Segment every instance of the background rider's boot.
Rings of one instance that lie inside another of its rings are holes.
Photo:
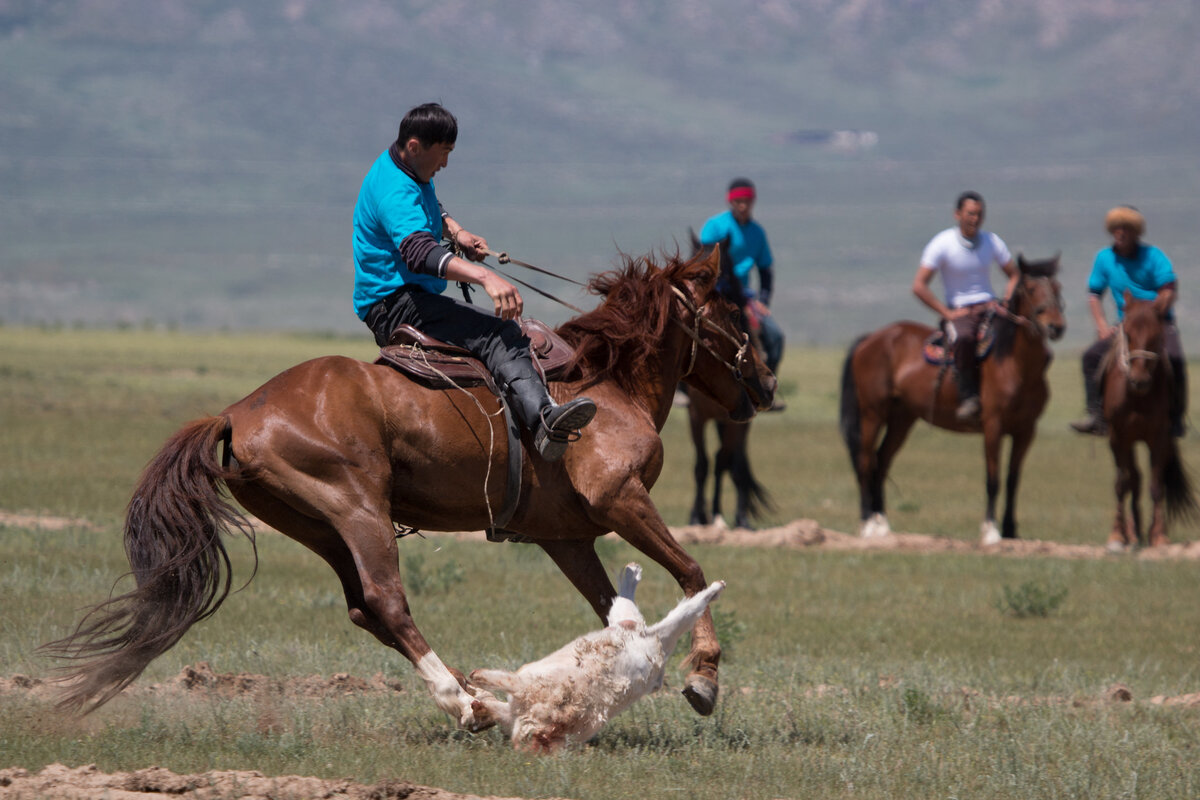
[[[1083,418],[1069,423],[1072,429],[1080,433],[1095,435],[1107,435],[1107,426],[1103,416],[1098,376],[1085,373],[1086,414]]]

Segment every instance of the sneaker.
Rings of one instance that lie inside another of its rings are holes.
[[[1089,412],[1084,418],[1069,423],[1071,428],[1076,432],[1084,434],[1102,436],[1107,434],[1107,426],[1103,418],[1097,414]]]
[[[964,399],[957,408],[956,413],[956,418],[961,422],[970,422],[978,420],[981,410],[981,404],[978,396],[972,396]]]
[[[582,396],[561,405],[549,406],[543,409],[541,423],[533,438],[535,448],[545,460],[553,462],[561,459],[569,443],[580,438],[579,430],[589,424],[598,409],[592,400]]]

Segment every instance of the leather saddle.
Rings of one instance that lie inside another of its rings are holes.
[[[945,331],[939,328],[924,341],[922,349],[923,355],[927,363],[936,366],[954,367],[954,356],[952,348],[947,347]],[[976,342],[976,361],[983,361],[990,353],[994,344],[995,336],[993,322],[994,316],[990,314],[979,327]]]
[[[438,389],[486,385],[495,393],[499,393],[487,368],[466,349],[431,337],[410,325],[401,325],[391,334],[388,345],[382,348],[375,363],[390,366],[429,388]],[[568,364],[574,356],[574,350],[546,324],[536,319],[521,319],[521,330],[530,341],[530,351],[534,362],[547,381],[565,378]]]

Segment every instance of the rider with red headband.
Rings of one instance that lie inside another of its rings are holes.
[[[746,178],[737,178],[731,182],[726,196],[730,209],[706,221],[700,232],[701,245],[710,246],[720,243],[727,250],[737,285],[717,285],[723,294],[742,305],[752,328],[756,330],[764,352],[766,365],[774,374],[777,370],[783,354],[784,334],[768,309],[773,287],[773,258],[764,228],[751,217],[757,193],[754,184]],[[758,273],[758,290],[752,288],[750,274],[756,268]],[[780,410],[783,404],[778,402],[771,410]]]

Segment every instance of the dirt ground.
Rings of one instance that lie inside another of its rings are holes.
[[[252,771],[215,771],[182,776],[154,766],[132,772],[104,773],[91,765],[76,767],[52,764],[35,773],[21,768],[0,768],[0,800],[55,798],[70,800],[103,797],[113,800],[144,800],[168,795],[185,800],[299,800],[303,798],[328,798],[332,800],[469,800],[480,796],[460,794],[404,781],[392,781],[371,785],[301,776],[268,776]],[[1008,541],[988,547],[962,540],[900,532],[884,538],[868,539],[824,529],[815,520],[798,520],[779,527],[755,531],[731,530],[722,525],[673,528],[679,542],[769,548],[974,553],[984,557],[1041,557],[1087,559],[1113,558],[1102,545],[1069,545],[1029,540]],[[206,662],[185,667],[172,681],[128,688],[132,694],[230,697],[249,694],[267,694],[295,698],[319,698],[354,693],[384,693],[402,691],[399,682],[388,680],[381,673],[367,679],[345,674],[281,680],[261,675],[216,673]],[[990,697],[968,688],[962,689],[964,707],[997,704],[1049,703],[1076,706],[1113,703],[1138,703],[1200,707],[1200,693],[1169,697],[1135,698],[1128,688],[1117,684],[1095,698],[1036,697]],[[21,675],[0,677],[0,694],[21,693],[50,702],[54,687],[43,679]],[[48,530],[84,525],[88,522],[0,511],[0,526],[34,527]],[[1200,560],[1200,541],[1142,550],[1116,558]],[[484,538],[482,532],[445,534],[462,539]],[[845,690],[834,687],[817,687],[809,691],[818,694]]]

